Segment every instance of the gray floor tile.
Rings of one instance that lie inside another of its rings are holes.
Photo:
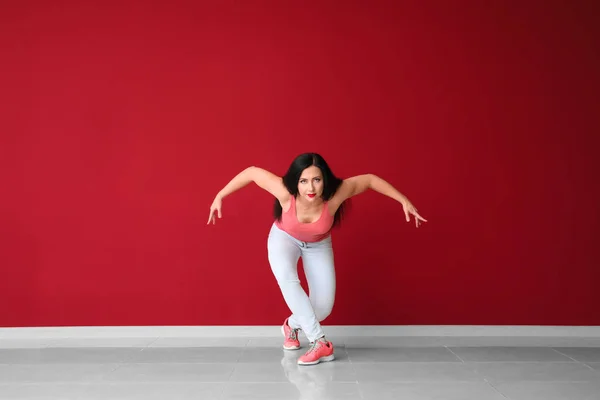
[[[511,400],[600,400],[600,383],[596,382],[512,382],[508,383],[499,383],[494,385],[498,391]]]
[[[221,399],[224,383],[210,382],[143,382],[135,383],[127,382],[117,383],[93,384],[88,385],[89,389],[80,399],[87,400],[163,400],[167,399],[180,400],[216,400]]]
[[[347,348],[348,356],[351,362],[355,363],[366,362],[372,363],[373,362],[462,362],[457,356],[447,349],[443,347],[409,347],[405,348],[397,347],[391,348]]]
[[[595,370],[596,370],[600,371],[600,363],[592,362],[587,362],[589,363],[584,363],[589,366]]]
[[[90,386],[88,383],[42,383],[20,384],[0,384],[0,399],[5,400],[78,400],[87,398],[86,394],[89,392]]]
[[[349,337],[344,339],[345,346],[348,348],[389,348],[398,347],[402,348],[411,347],[443,347],[442,338],[438,337]]]
[[[483,378],[475,372],[473,368],[462,363],[450,362],[452,363],[438,362],[433,363],[425,362],[408,362],[396,363],[390,362],[388,363],[360,363],[352,364],[356,370],[357,377],[359,383],[368,382],[483,382]]]
[[[137,363],[135,364],[123,364],[113,372],[105,377],[104,380],[114,382],[223,382],[228,381],[235,367],[235,364],[207,363],[202,364],[192,363]]]
[[[541,347],[449,347],[447,348],[459,357],[465,362],[501,362],[505,361],[536,362],[573,362],[570,358],[555,351],[551,348]]]
[[[507,400],[504,396],[497,391],[490,385],[484,382],[448,382],[394,383],[385,382],[381,383],[359,383],[360,389],[365,400],[396,400],[400,399],[405,400]]]
[[[468,366],[474,369],[485,378],[492,382],[531,381],[555,381],[572,382],[593,381],[598,380],[599,376],[598,372],[581,363],[571,362],[546,363],[532,362],[503,362],[501,363],[467,363]]]
[[[350,363],[339,363],[334,361],[332,362],[323,363],[313,366],[303,366],[299,365],[295,362],[282,363],[282,365],[286,378],[291,382],[297,385],[322,385],[328,382],[343,382],[348,383],[352,382],[357,383],[357,375],[354,366]]]
[[[302,366],[298,365],[295,358],[288,357],[277,363],[238,363],[231,377],[231,382],[291,382],[311,380],[314,382],[324,381],[325,382],[333,381],[342,382],[356,382],[357,380],[355,371],[351,363],[339,363],[335,361],[320,364],[313,366]]]
[[[302,399],[309,400],[357,400],[362,399],[357,383],[331,382],[314,382],[308,380],[304,382],[293,383],[289,382],[285,383],[231,383],[226,385],[224,389],[222,400],[298,400]]]
[[[275,363],[239,363],[236,364],[230,379],[231,382],[278,382],[288,382],[284,369],[279,365]]]
[[[118,364],[84,364],[68,363],[66,364],[24,364],[0,365],[0,383],[67,383],[71,382],[76,383],[91,382],[100,380],[107,376],[119,366]]]
[[[600,347],[598,338],[403,337],[330,337],[336,347],[336,360],[314,366],[299,366],[296,361],[308,348],[305,339],[303,348],[297,351],[286,351],[281,348],[282,338],[242,338],[139,338],[130,336],[122,338],[33,339],[29,338],[0,339],[0,399],[79,399],[205,399],[209,400],[254,399],[307,399],[330,400],[342,399],[468,400],[473,399],[498,400],[502,399],[529,400],[600,400]]]
[[[134,355],[129,361],[132,363],[234,363],[238,361],[246,348],[240,347],[204,347],[182,348],[166,348],[155,347],[151,348],[146,348]]]
[[[600,348],[582,347],[576,347],[578,348],[570,347],[555,347],[554,349],[559,352],[577,361],[582,362],[600,362]]]

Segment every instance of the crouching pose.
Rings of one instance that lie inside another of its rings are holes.
[[[310,342],[309,350],[297,360],[299,365],[311,365],[334,359],[334,346],[326,338],[321,322],[331,314],[334,302],[336,287],[334,260],[330,230],[341,221],[346,200],[369,189],[373,190],[396,200],[401,204],[408,223],[412,214],[417,228],[425,220],[418,214],[417,210],[405,196],[384,180],[372,174],[359,175],[342,180],[334,175],[325,160],[317,153],[304,153],[295,158],[284,177],[280,177],[258,167],[247,168],[234,177],[216,196],[210,208],[208,224],[222,217],[222,199],[252,182],[275,196],[274,219],[267,241],[268,258],[272,271],[291,314],[284,320],[281,329],[284,339],[283,348],[287,350],[299,349],[298,331],[302,330]],[[301,286],[296,265],[301,256],[309,289],[308,295]]]

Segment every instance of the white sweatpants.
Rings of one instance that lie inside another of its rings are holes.
[[[333,308],[336,288],[334,261],[331,236],[319,242],[309,243],[298,240],[277,227],[274,223],[268,237],[268,258],[273,273],[281,290],[284,299],[292,314],[288,322],[291,328],[301,328],[310,342],[314,341],[324,335],[320,322],[330,315]],[[298,261],[301,256],[309,291],[308,296],[300,284],[297,269]]]

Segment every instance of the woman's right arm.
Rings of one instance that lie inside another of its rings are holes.
[[[262,168],[252,166],[245,169],[238,174],[224,187],[217,194],[211,206],[208,223],[212,222],[215,223],[214,212],[218,211],[218,217],[221,218],[221,207],[222,199],[252,182],[254,182],[261,188],[270,193],[282,203],[285,202],[290,195],[283,183],[282,178]]]

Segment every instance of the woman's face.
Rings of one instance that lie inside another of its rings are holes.
[[[312,202],[316,199],[320,199],[322,195],[323,191],[323,178],[321,170],[315,166],[310,166],[303,171],[298,182],[298,192],[299,196],[303,197],[307,201]]]

